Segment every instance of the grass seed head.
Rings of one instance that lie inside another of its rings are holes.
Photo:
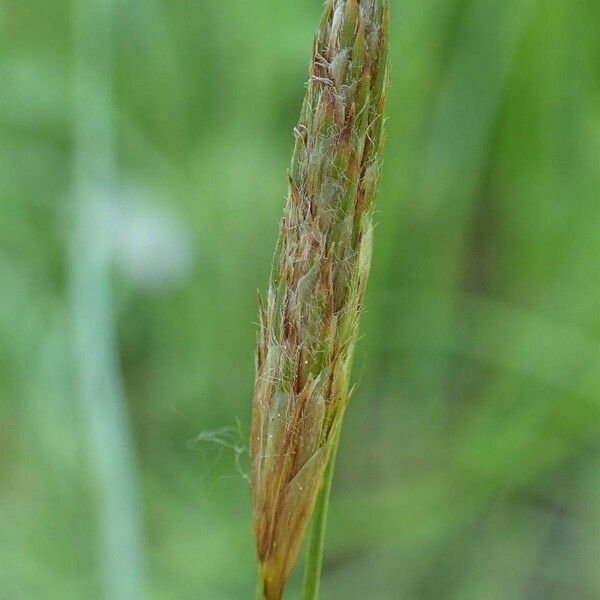
[[[281,223],[266,302],[259,298],[259,327],[256,355],[256,374],[251,433],[251,476],[256,539],[266,600],[278,600],[297,556],[348,397],[350,369],[370,263],[372,238],[372,209],[377,187],[383,139],[383,115],[386,97],[388,6],[386,0],[328,0],[314,43],[307,90],[298,124],[294,130],[295,144],[288,180],[287,203]]]

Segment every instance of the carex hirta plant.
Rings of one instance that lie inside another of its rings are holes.
[[[388,0],[328,0],[314,42],[306,93],[295,133],[295,144],[288,179],[287,202],[281,222],[266,301],[259,296],[259,328],[256,353],[256,373],[251,432],[251,478],[256,541],[260,567],[260,596],[270,600],[280,599],[289,574],[297,558],[304,533],[316,502],[321,503],[315,528],[317,538],[311,545],[304,598],[316,597],[321,556],[321,541],[330,477],[324,475],[331,472],[342,419],[350,396],[350,371],[371,259],[373,206],[380,173],[387,80]]]

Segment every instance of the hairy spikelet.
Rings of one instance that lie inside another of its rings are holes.
[[[251,437],[253,502],[257,545],[266,600],[278,600],[297,556],[329,455],[348,400],[350,369],[370,262],[372,238],[372,209],[378,181],[387,79],[387,39],[388,9],[386,0],[328,0],[314,44],[307,90],[295,135],[295,145],[288,181],[288,198],[281,224],[266,303],[259,298],[260,327],[256,354],[256,375]]]

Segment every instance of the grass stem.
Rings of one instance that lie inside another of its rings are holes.
[[[257,580],[255,596],[255,600],[265,600],[264,590],[264,586],[263,581],[261,569],[259,563],[258,567]]]
[[[324,539],[330,494],[339,440],[339,430],[333,442],[329,459],[324,473],[322,485],[317,497],[313,515],[313,521],[307,557],[305,565],[303,593],[303,600],[317,600],[318,596],[324,551]]]

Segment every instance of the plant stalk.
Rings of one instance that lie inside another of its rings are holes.
[[[324,541],[329,501],[339,441],[339,428],[332,443],[331,453],[323,477],[323,481],[316,500],[313,516],[311,533],[305,566],[303,590],[303,600],[317,600],[318,596],[324,552]]]
[[[255,595],[255,600],[265,600],[263,580],[261,571],[260,564],[258,564],[258,571],[257,576],[258,576]]]

